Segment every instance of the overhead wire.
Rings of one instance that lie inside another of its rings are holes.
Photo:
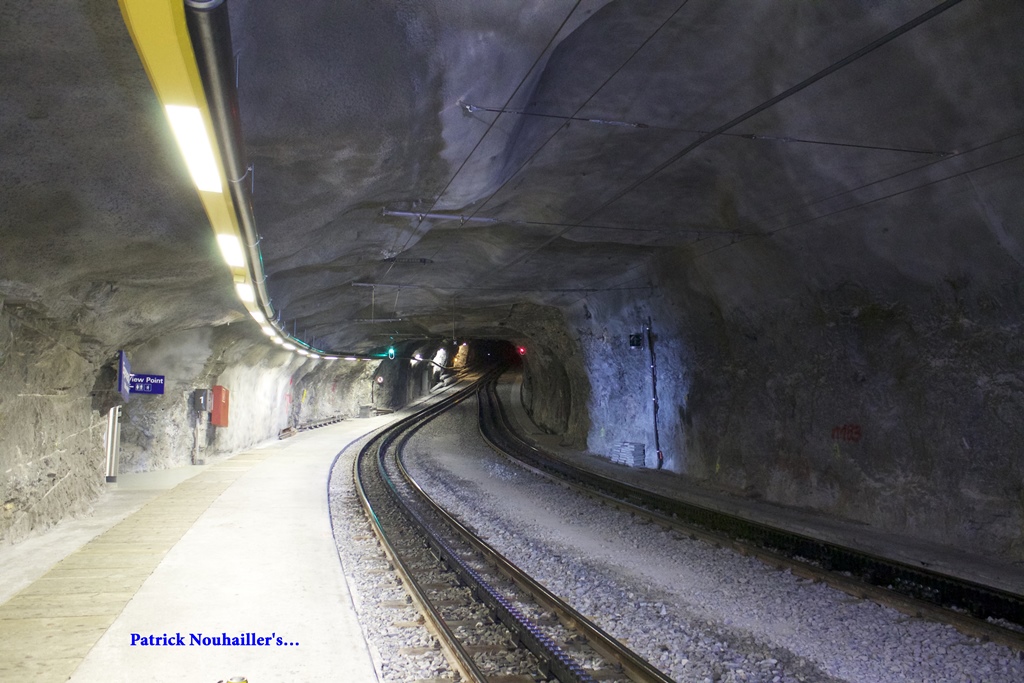
[[[936,179],[865,201],[822,214],[800,221],[786,225],[756,236],[744,236],[728,244],[722,245],[692,256],[691,261],[697,259],[750,240],[771,237],[780,232],[808,225],[823,219],[860,208],[923,189],[927,187],[941,183],[1021,158],[1024,158],[1024,151],[1016,154],[972,168],[964,170]]]
[[[939,182],[984,168],[1016,158],[1016,156],[991,163],[977,168],[954,174],[942,179],[897,192],[865,202],[825,214],[797,223],[785,226],[768,233],[753,233],[721,232],[720,236],[729,236],[733,238],[728,244],[718,246],[701,253],[692,255],[690,261],[752,239],[756,239],[779,231],[788,229],[809,223],[845,211],[850,210],[895,196],[918,189],[934,183]],[[790,210],[775,215],[775,217],[781,216],[806,207],[813,206],[819,203],[863,189],[879,183],[885,182],[944,161],[948,161],[954,157],[970,153],[1012,138],[1022,134],[1024,130],[1014,130],[990,142],[964,150],[951,153],[941,153],[942,158],[919,165],[912,168],[862,185],[858,187],[817,200],[805,204]],[[716,231],[707,231],[707,236],[699,239],[692,244],[698,243],[707,239],[713,239],[718,236],[713,234]],[[632,270],[648,265],[646,261],[635,265],[625,271],[627,273]],[[907,23],[895,30],[900,34],[904,33],[910,28],[905,28],[909,25]],[[620,277],[622,272],[612,277],[603,279],[599,283],[606,282],[611,279]],[[918,18],[909,23],[916,25],[927,19]],[[564,235],[578,224],[572,224],[568,229],[561,232],[560,235]],[[551,239],[539,248],[543,248],[551,243],[554,239]],[[933,9],[933,13],[944,8],[940,6]],[[575,304],[584,297],[574,300],[570,305]],[[868,46],[873,45],[878,46],[879,41],[876,41]],[[538,248],[530,253],[535,253],[540,249]],[[950,6],[956,3],[945,3]],[[594,215],[598,211],[594,211],[590,215]],[[863,52],[864,48],[863,49],[857,52]],[[933,14],[926,18],[931,18]],[[889,35],[894,35],[892,31]],[[804,83],[808,82],[805,79]]]
[[[949,157],[928,162],[863,184],[831,195],[795,206],[766,218],[766,220],[773,220],[822,203],[834,199],[917,172],[937,164],[950,161],[954,158],[967,155],[1020,136],[1024,134],[1024,129],[1016,129],[1004,133],[992,140],[954,153]],[[821,214],[765,232],[734,233],[738,238],[727,244],[718,246],[700,254],[695,254],[692,258],[698,258],[759,237],[766,237],[780,231],[797,227],[850,210],[858,208],[933,184],[1015,159],[1022,155],[1014,155],[994,162],[953,174],[946,177],[845,207],[826,213]],[[710,234],[697,240],[693,244],[718,236]],[[731,235],[723,231],[722,236]]]
[[[584,223],[665,170],[697,148],[726,131],[781,102],[903,35],[918,26],[952,8],[964,0],[947,0],[908,21],[843,58],[814,73],[810,76],[701,136],[637,179],[576,221],[577,225]],[[514,265],[543,249],[570,231],[573,227],[567,227],[538,246],[498,268],[502,270]]]
[[[641,287],[620,287],[606,288],[584,287],[563,288],[539,287],[534,288],[506,287],[456,286],[446,286],[422,285],[410,283],[395,283],[391,284],[352,282],[350,286],[359,287],[389,287],[413,289],[421,289],[435,291],[470,291],[493,292],[557,292],[561,293],[574,292],[619,291],[649,289],[649,286]]]
[[[946,0],[941,4],[905,23],[840,60],[822,69],[800,82],[730,120],[692,142],[616,194],[586,216],[585,220],[606,208],[651,179],[697,148],[726,131],[768,109],[876,50],[963,1],[964,0]]]
[[[1015,129],[1002,134],[994,140],[955,152],[944,158],[930,161],[898,172],[882,178],[876,179],[853,188],[792,207],[767,217],[766,220],[772,220],[786,215],[848,194],[916,172],[936,164],[950,161],[957,157],[963,156],[1019,136],[1024,134],[1024,129]]]
[[[644,175],[591,211],[578,221],[570,224],[564,224],[564,229],[544,242],[544,243],[499,268],[505,269],[536,253],[575,228],[584,227],[585,221],[602,211],[665,170],[687,154],[715,137],[725,134],[730,129],[808,87],[875,50],[963,1],[961,0],[947,0],[918,16],[847,56],[810,76],[802,81],[720,126],[712,131],[708,131]],[[924,187],[1017,158],[1022,154],[951,175],[944,178],[848,207],[774,230],[770,234],[809,223],[836,214],[880,201]],[[643,289],[651,289],[650,286],[630,288],[580,288],[512,290],[500,287],[492,288],[468,287],[447,287],[442,289],[453,290],[508,291],[539,291],[569,293],[574,292],[620,291]],[[831,199],[920,169],[961,154],[961,152],[949,154],[934,151],[936,155],[944,154],[943,158],[859,187],[797,207],[793,211]],[[501,115],[500,113],[489,125],[487,130],[429,208],[433,209],[458,175]],[[533,159],[543,146],[557,135],[558,130],[536,150],[526,162],[522,165],[478,207],[473,211],[472,217],[505,186],[528,163]],[[693,256],[695,259],[750,239],[755,239],[756,236],[746,234],[730,243]],[[588,103],[614,75],[614,73],[587,99]],[[533,69],[531,69],[517,87],[516,93]],[[638,264],[626,271],[635,269],[647,264]],[[677,13],[686,4],[685,0],[676,10]],[[505,109],[514,96],[515,91],[505,104]],[[655,35],[666,24],[667,20],[655,31]],[[416,285],[402,284],[406,287],[423,287]],[[905,150],[893,149],[892,151],[924,151],[918,150]],[[578,114],[586,102],[577,109]],[[633,58],[639,49],[628,59]],[[624,62],[615,73],[621,70]],[[422,217],[416,227],[423,221]],[[649,42],[652,34],[645,42]],[[734,233],[721,233],[726,234],[734,235]],[[547,47],[541,55],[546,53]]]
[[[663,233],[668,234],[695,234],[699,235],[710,234],[760,234],[758,233],[747,233],[737,230],[716,230],[697,228],[684,228],[660,225],[646,226],[633,224],[617,225],[607,225],[551,222],[514,219],[505,219],[441,213],[419,214],[415,212],[395,211],[385,209],[383,215],[388,216],[395,215],[400,216],[404,215],[421,216],[440,221],[458,221],[463,224],[470,222],[476,222],[494,225],[517,225],[547,227],[568,227],[573,229]],[[392,258],[382,260],[409,263],[433,264],[433,258]]]
[[[950,175],[940,179],[924,183],[879,197],[815,216],[771,230],[759,233],[744,233],[737,235],[738,239],[691,256],[691,261],[754,239],[772,236],[777,232],[810,224],[837,214],[856,209],[957,177],[965,175],[1024,156],[1022,153]],[[796,206],[769,217],[765,220],[771,220],[840,197],[922,170],[936,164],[975,152],[1024,134],[1024,129],[1010,131],[991,141],[954,153],[951,157],[926,163],[861,185],[835,194]],[[708,236],[696,240],[693,244],[715,237]]]
[[[663,20],[632,52],[615,70],[611,72],[591,94],[578,106],[569,118],[575,118],[639,53],[644,49],[687,4],[690,0],[683,0],[670,15]],[[481,210],[514,178],[528,165],[532,162],[543,149],[562,131],[564,127],[559,127],[534,150],[532,154],[487,197],[475,208],[470,217],[474,216]]]
[[[595,288],[592,292],[585,292],[583,296],[578,297],[564,304],[570,307],[587,298],[586,294],[597,292],[646,290],[653,292],[654,288],[649,274],[641,275],[625,280],[621,280],[622,276],[634,270],[649,266],[650,255],[642,261],[613,276],[608,277],[598,281],[598,284],[606,282],[613,279],[617,280],[618,287]],[[646,280],[647,286],[629,288],[625,286],[641,280]],[[557,296],[554,301],[558,302]]]
[[[719,135],[755,141],[762,141],[843,147],[879,151],[884,151],[945,157],[954,156],[955,152],[889,146],[824,140],[817,140],[788,136],[757,133],[734,133],[724,132]],[[494,108],[474,105],[462,101],[461,106],[468,111],[482,111],[512,114],[526,117],[547,118],[585,123],[650,130],[688,133],[696,135],[705,135],[711,131],[657,125],[644,123],[595,118],[587,118],[579,116]]]
[[[577,0],[547,42],[544,47],[506,100],[504,107],[508,107],[538,65],[547,53],[557,37],[581,4],[582,0]],[[499,113],[490,123],[468,154],[435,198],[425,213],[429,213],[433,210],[483,142],[501,116]],[[424,218],[420,218],[402,248],[403,252],[422,224]],[[386,278],[394,266],[393,262],[381,279]]]
[[[720,245],[703,252],[691,255],[687,261],[691,262],[703,257],[758,238],[768,238],[780,232],[808,225],[819,220],[867,206],[909,193],[959,177],[968,176],[973,173],[1024,157],[1024,152],[1019,153],[936,179],[878,197],[822,214],[760,234],[745,234],[727,244]],[[985,148],[1023,134],[1024,131],[1019,130],[956,154],[957,156]],[[849,191],[834,196],[840,196],[905,174],[939,162],[933,162],[908,171],[869,183]],[[635,265],[625,271],[626,273],[646,265],[646,261]],[[598,283],[607,282],[610,278],[606,278]],[[570,305],[577,303],[580,299],[575,299]],[[824,200],[804,205],[809,206]],[[621,273],[612,277],[620,277]]]
[[[964,170],[908,188],[890,193],[879,197],[800,221],[770,231],[764,234],[769,236],[832,216],[912,192],[959,177],[963,176],[1024,157],[1024,151],[1016,154],[972,168]]]

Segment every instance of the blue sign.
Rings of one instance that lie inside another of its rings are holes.
[[[121,349],[118,353],[118,374],[117,389],[123,399],[127,402],[129,398],[131,379],[132,377],[130,364],[126,352]]]
[[[130,393],[155,394],[164,394],[165,377],[161,375],[139,373],[131,375],[130,386]]]

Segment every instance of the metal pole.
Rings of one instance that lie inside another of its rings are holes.
[[[116,483],[119,464],[119,451],[121,406],[115,406],[109,410],[108,414],[105,438],[106,454],[106,483]]]
[[[647,339],[650,356],[650,364],[652,380],[653,412],[654,432],[655,444],[657,456],[657,469],[662,469],[663,465],[663,453],[660,447],[660,443],[658,427],[658,421],[659,405],[657,393],[656,359],[654,345],[654,341],[651,324],[651,318],[649,317],[647,323]]]
[[[193,405],[193,410],[195,417],[194,445],[192,461],[192,465],[198,465],[204,463],[200,457],[201,427],[203,420],[203,411],[195,409]]]

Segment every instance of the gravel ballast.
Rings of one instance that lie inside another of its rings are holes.
[[[967,637],[949,626],[921,620],[763,565],[757,560],[681,536],[570,491],[522,469],[491,452],[477,434],[475,402],[466,402],[423,428],[407,448],[407,464],[429,493],[509,558],[678,681],[840,681],[885,683],[889,681],[1018,683],[1024,680],[1024,660],[1007,648]]]
[[[421,625],[415,625],[422,619],[391,567],[364,514],[355,489],[352,474],[355,457],[366,438],[340,453],[332,469],[329,485],[329,500],[334,534],[346,579],[378,677],[383,682],[437,679],[454,679],[454,674],[432,635]]]

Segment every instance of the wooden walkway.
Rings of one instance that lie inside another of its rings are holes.
[[[218,497],[240,477],[273,453],[267,450],[244,453],[216,465],[159,496],[61,562],[39,579],[0,606],[0,680],[62,683],[67,680],[166,555]]]
[[[349,442],[395,418],[387,417],[345,421],[229,458],[153,497],[139,509],[69,555],[0,606],[0,681],[7,683],[132,683],[143,680],[216,682],[243,675],[254,681],[287,680],[334,680],[340,672],[351,682],[376,681],[376,673],[351,600],[331,530],[326,485],[333,458]],[[236,647],[144,647],[132,644],[132,635],[182,635],[187,642],[193,631],[212,636],[247,634],[286,636],[293,646]]]

